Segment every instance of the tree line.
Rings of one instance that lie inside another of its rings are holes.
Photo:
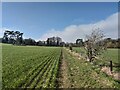
[[[40,41],[42,40],[36,41],[35,40],[31,38],[25,39],[23,39],[23,33],[22,33],[19,31],[10,31],[6,30],[4,33],[3,38],[0,38],[0,40],[2,43],[6,43],[16,45],[29,45],[44,46],[63,46],[67,47],[71,45],[71,46],[76,47],[82,47],[86,45],[87,42],[88,44],[88,40],[84,41],[83,40],[83,39],[78,38],[75,43],[66,43],[62,41],[62,38],[58,37],[51,37],[49,38],[45,41]],[[116,39],[108,38],[106,38],[104,39],[100,42],[106,44],[106,47],[109,48],[120,48],[120,38]],[[97,36],[101,34],[99,32],[99,34]]]
[[[9,44],[18,45],[28,45],[43,46],[63,46],[64,42],[61,41],[63,40],[59,37],[52,37],[48,38],[46,41],[42,41],[38,40],[40,41],[35,41],[35,40],[31,38],[25,39],[23,39],[23,33],[22,33],[19,31],[10,31],[6,30],[4,33],[3,38],[0,38],[0,42]]]

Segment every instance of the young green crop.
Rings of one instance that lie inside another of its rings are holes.
[[[57,83],[56,83],[59,66],[59,62],[61,54],[61,49],[60,47],[56,47],[32,46],[18,46],[3,44],[2,53],[3,57],[2,64],[2,78],[3,76],[2,82],[3,88],[41,88],[39,89],[46,88],[55,88],[57,87]],[[102,73],[100,73],[100,71],[88,62],[87,62],[83,60],[79,60],[71,55],[66,51],[64,50],[63,52],[64,56],[64,60],[66,60],[67,64],[67,74],[70,81],[71,85],[70,87],[74,87],[79,88],[83,87],[90,88],[88,87],[96,88],[117,87],[117,83],[112,79],[110,79],[107,77]],[[83,48],[78,51],[82,50],[83,55],[85,53]]]
[[[53,64],[59,64],[57,63],[53,63],[56,62],[58,60],[59,62],[59,58],[61,49],[60,47],[47,47],[29,46],[18,46],[3,44],[2,47],[2,51],[3,57],[2,64],[3,70],[2,74],[3,80],[2,79],[3,88],[22,88],[22,87],[26,88],[28,87],[33,88],[40,87],[40,86],[44,84],[42,84],[39,86],[38,83],[43,82],[45,82],[42,80],[47,79],[45,80],[47,81],[49,77],[46,78],[46,74],[47,76],[51,76],[51,72],[49,72],[51,68],[49,67],[54,67],[55,65]],[[47,84],[47,82],[45,83],[43,83],[48,85],[49,81]],[[55,67],[56,69],[58,68],[56,67]],[[43,77],[40,77],[41,76]]]

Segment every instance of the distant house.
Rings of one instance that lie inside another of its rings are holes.
[[[47,41],[47,45],[50,46],[60,46],[61,42],[62,44],[62,39],[59,37],[50,37],[52,38],[48,38]]]

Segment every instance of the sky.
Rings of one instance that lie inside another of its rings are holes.
[[[79,38],[85,39],[85,36],[90,33],[93,29],[100,28],[104,33],[106,37],[115,38],[119,37],[118,36],[118,3],[116,2],[69,2],[3,2],[2,5],[2,28],[1,26],[2,33],[0,33],[0,36],[3,36],[3,32],[6,30],[12,30],[14,31],[19,30],[19,31],[24,33],[23,36],[23,38],[31,38],[37,40],[35,41],[41,40],[45,40],[49,37],[56,36],[61,37],[63,41],[68,42],[75,42],[76,39]]]

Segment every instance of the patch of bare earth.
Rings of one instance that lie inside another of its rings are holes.
[[[59,73],[58,80],[58,88],[69,88],[70,84],[70,82],[68,78],[67,72],[68,68],[67,66],[67,62],[65,61],[64,54],[62,54],[62,59],[61,60]]]
[[[120,72],[116,72],[115,74],[115,72],[111,72],[109,67],[102,67],[101,71],[102,71],[108,75],[109,75],[118,80],[120,80]]]

